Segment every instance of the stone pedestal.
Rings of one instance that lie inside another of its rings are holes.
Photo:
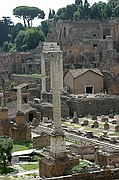
[[[108,123],[105,123],[104,126],[104,130],[108,130],[110,128]]]
[[[62,158],[63,156],[63,158],[67,156],[66,153],[66,144],[65,137],[62,131],[61,134],[59,133],[54,132],[54,135],[52,132],[51,136],[51,140],[50,147],[51,148],[50,151],[50,155],[55,158]]]
[[[10,132],[11,138],[15,141],[30,141],[31,139],[31,128],[30,126],[26,124],[26,121],[25,116],[23,112],[18,112],[16,115],[16,124],[15,124],[11,127]]]
[[[73,123],[79,123],[78,117],[73,117]]]
[[[92,120],[97,120],[97,115],[92,115]]]
[[[114,114],[109,114],[109,118],[113,118],[112,119],[114,118]]]
[[[25,116],[23,112],[17,112],[16,117],[16,124],[19,126],[23,126],[27,123],[26,122]]]
[[[88,120],[84,120],[83,123],[80,124],[83,126],[88,126],[89,123]]]
[[[108,118],[106,117],[102,117],[101,120],[101,122],[106,122],[107,123],[108,122]]]
[[[99,125],[98,121],[96,121],[93,123],[94,127],[94,128],[98,128],[99,126]]]
[[[89,138],[93,138],[93,132],[89,131],[91,132],[86,132],[86,137]]]
[[[119,125],[118,125],[116,126],[115,127],[115,132],[119,132]]]
[[[55,157],[55,159],[50,156],[47,155],[40,159],[39,165],[40,169],[39,167],[40,170],[39,175],[40,173],[40,177],[47,177],[45,178],[57,177],[63,175],[66,169],[68,169],[68,168],[73,166],[79,164],[79,159],[73,156],[70,156],[72,155],[62,158],[60,158],[56,159]]]
[[[103,131],[103,137],[108,137],[108,132],[107,131]]]

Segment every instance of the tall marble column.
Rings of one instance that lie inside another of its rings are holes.
[[[58,131],[62,131],[61,124],[61,103],[60,99],[61,83],[61,79],[59,79],[63,76],[60,73],[60,53],[55,54],[55,53],[53,54],[52,52],[51,56],[51,60],[52,66],[51,64],[52,70],[52,82],[53,98],[53,114],[54,124],[54,128],[56,132]]]
[[[22,111],[22,103],[21,92],[21,88],[17,88],[17,111],[20,112]]]
[[[60,51],[59,55],[60,59],[59,58],[60,64],[60,68],[59,66],[60,70],[60,79],[61,83],[60,81],[60,87],[61,89],[59,90],[63,91],[63,52],[61,53]]]
[[[41,68],[42,82],[42,93],[46,92],[46,79],[45,75],[46,77],[45,64],[45,56],[42,52],[41,59]]]
[[[63,70],[62,72],[63,67],[60,67],[64,64],[60,61],[64,59],[61,59],[62,55],[62,51],[51,52],[50,57],[51,61],[52,73],[52,81],[53,99],[53,114],[54,126],[53,130],[51,134],[51,150],[52,156],[59,157],[64,157],[66,152],[66,145],[65,136],[63,132],[61,121],[61,104],[60,95],[62,88],[62,82],[64,81],[60,79],[63,78],[63,74],[62,76]]]
[[[52,62],[50,58],[50,88],[52,91]]]

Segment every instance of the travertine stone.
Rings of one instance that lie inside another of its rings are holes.
[[[42,92],[46,92],[46,79],[45,75],[46,77],[45,64],[45,56],[42,52],[41,59],[41,67],[42,81]]]
[[[43,49],[42,53],[43,53],[50,59],[51,77],[51,85],[53,92],[53,114],[54,126],[53,130],[51,134],[51,155],[57,158],[63,156],[66,151],[66,145],[65,138],[61,124],[61,105],[60,94],[63,89],[63,54],[60,48],[57,44],[58,43],[44,43]]]
[[[17,88],[17,109],[18,113],[20,111],[22,111],[22,103],[21,92],[21,88]]]

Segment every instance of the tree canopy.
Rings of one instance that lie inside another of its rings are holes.
[[[24,23],[24,27],[25,26],[31,27],[30,26],[32,27],[32,21],[33,21],[35,17],[42,19],[44,19],[45,15],[44,11],[36,7],[23,6],[19,6],[14,9],[13,10],[13,15],[14,15],[19,18],[22,18]]]
[[[38,30],[35,28],[32,28],[28,29],[19,31],[19,33],[17,35],[15,40],[16,48],[18,51],[24,51],[33,49],[37,47],[39,43],[40,42],[44,41],[45,37],[43,32]]]
[[[83,19],[84,20],[92,19],[99,20],[105,20],[109,19],[118,18],[119,16],[119,0],[109,0],[107,3],[100,1],[97,3],[96,2],[91,6],[88,2],[88,0],[83,0],[85,1],[79,0],[75,0],[75,4],[68,5],[65,7],[61,7],[63,8],[58,9],[57,14],[56,12],[57,19],[74,20],[75,21]]]
[[[12,157],[11,153],[13,148],[13,143],[11,138],[2,138],[1,136],[0,141],[0,166],[4,167],[5,170],[7,164],[10,163],[11,163],[11,159]]]

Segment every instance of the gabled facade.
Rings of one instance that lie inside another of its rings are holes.
[[[103,76],[101,72],[96,68],[91,68],[93,69],[73,69],[68,71],[64,78],[64,85],[68,86],[70,89],[70,93],[78,94],[87,93],[92,94],[101,92],[103,89]]]

